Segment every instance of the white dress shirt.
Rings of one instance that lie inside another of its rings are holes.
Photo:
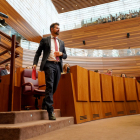
[[[9,72],[6,68],[7,74],[10,74],[10,70]]]
[[[55,48],[55,41],[54,36],[51,35],[51,51],[49,56],[47,60],[50,61],[57,61],[56,58],[55,54],[54,56]],[[56,36],[57,47],[58,45],[58,52],[60,48],[59,42]]]

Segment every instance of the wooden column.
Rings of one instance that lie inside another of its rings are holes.
[[[10,81],[9,94],[9,98],[8,111],[13,111],[13,103],[14,91],[15,77],[15,50],[16,36],[14,35],[12,35],[12,41],[11,52],[11,56],[10,71]]]

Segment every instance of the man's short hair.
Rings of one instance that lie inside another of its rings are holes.
[[[94,70],[94,72],[99,72],[99,70]]]
[[[9,64],[8,62],[6,65],[5,63],[5,69]]]
[[[56,24],[57,25],[59,26],[59,23],[55,22],[57,23],[52,23],[50,26],[50,31],[51,33],[51,28],[54,28]]]

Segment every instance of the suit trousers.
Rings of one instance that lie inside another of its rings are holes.
[[[55,92],[57,88],[61,75],[60,65],[57,63],[59,63],[61,62],[47,61],[44,68],[45,75],[46,87],[45,94],[45,98],[43,99],[43,103],[41,103],[47,107],[47,109],[48,113],[53,112],[54,109],[52,105],[53,105],[53,95]]]

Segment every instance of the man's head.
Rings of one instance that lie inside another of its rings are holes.
[[[63,67],[63,71],[66,72],[67,72],[67,68],[69,67],[70,69],[70,66],[67,62]]]
[[[112,75],[112,69],[108,69],[107,72],[108,74]]]
[[[26,69],[30,69],[29,65],[28,67],[27,65]]]
[[[54,23],[50,25],[50,30],[51,34],[55,37],[59,35],[60,27],[59,28],[59,23]]]
[[[126,77],[126,75],[125,74],[121,74],[121,77]]]
[[[10,64],[6,64],[5,67],[5,69],[10,70]]]
[[[94,70],[94,72],[98,73],[100,71],[98,70]]]

